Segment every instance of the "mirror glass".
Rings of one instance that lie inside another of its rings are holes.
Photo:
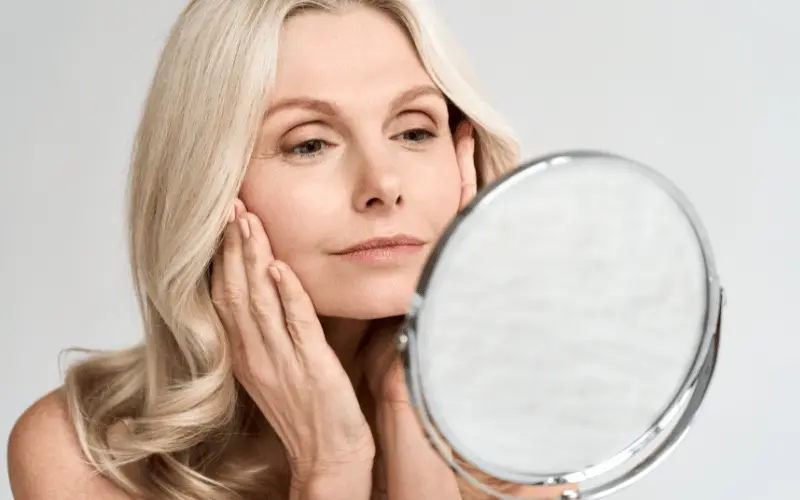
[[[451,225],[427,263],[401,338],[410,390],[429,429],[465,461],[496,478],[524,484],[572,483],[598,476],[631,457],[663,429],[692,389],[716,326],[717,282],[707,238],[689,203],[669,181],[651,169],[621,157],[599,152],[577,152],[554,155],[527,163],[483,190]]]

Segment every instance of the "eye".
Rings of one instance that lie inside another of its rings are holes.
[[[319,139],[312,139],[300,143],[288,149],[287,153],[293,155],[303,157],[312,157],[322,153],[329,145],[326,141]]]
[[[423,128],[417,128],[409,130],[403,132],[396,137],[400,138],[405,141],[413,143],[420,143],[432,138],[436,136],[435,134]]]

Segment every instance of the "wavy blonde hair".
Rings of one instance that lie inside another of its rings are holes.
[[[279,37],[285,20],[309,8],[337,12],[356,4],[387,12],[408,32],[429,74],[450,101],[453,110],[475,123],[477,179],[482,186],[513,167],[518,159],[517,144],[509,129],[478,92],[475,81],[428,6],[415,0],[192,0],[180,15],[165,45],[148,94],[134,144],[130,174],[128,220],[131,270],[145,330],[142,343],[126,350],[96,353],[69,366],[63,385],[81,449],[94,469],[134,496],[179,500],[262,498],[270,493],[285,498],[285,476],[244,452],[245,444],[269,431],[266,421],[233,377],[226,336],[212,304],[208,277],[209,265],[247,168],[275,74]],[[122,421],[128,432],[112,432]]]

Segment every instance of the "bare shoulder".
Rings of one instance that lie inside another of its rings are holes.
[[[9,437],[8,446],[8,471],[14,500],[89,500],[130,500],[132,499],[109,481],[97,475],[84,458],[69,417],[66,402],[62,390],[56,389],[38,400],[23,413],[16,422]]]

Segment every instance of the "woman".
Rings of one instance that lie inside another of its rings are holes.
[[[386,345],[398,316],[404,314],[426,256],[442,230],[479,187],[516,164],[516,145],[505,126],[477,93],[422,4],[411,0],[193,0],[181,15],[165,47],[149,93],[134,148],[130,192],[131,263],[146,330],[143,344],[121,352],[99,353],[70,367],[63,388],[40,399],[18,420],[9,443],[11,485],[17,500],[62,499],[365,499],[384,495],[393,500],[486,498],[454,475],[428,444],[407,399],[402,374]],[[509,488],[508,492],[545,495],[556,490]]]

